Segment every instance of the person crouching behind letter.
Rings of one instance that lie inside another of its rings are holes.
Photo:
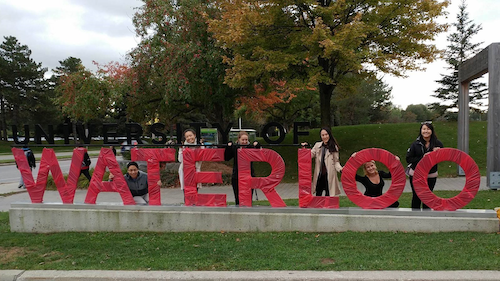
[[[312,193],[322,197],[323,192],[324,190],[325,196],[336,196],[340,195],[340,190],[337,172],[341,172],[343,168],[339,161],[339,146],[332,133],[329,127],[323,127],[320,131],[320,136],[322,141],[316,142],[311,151],[311,157],[315,159],[315,166],[312,184]],[[308,143],[302,143],[303,147]]]
[[[137,163],[132,161],[127,164],[127,172],[124,176],[130,191],[137,205],[138,204],[147,205],[149,201],[148,186],[148,182],[147,173],[139,171],[139,167]],[[114,176],[111,172],[108,179],[112,182]],[[158,185],[162,186],[161,185],[161,181],[158,181]]]

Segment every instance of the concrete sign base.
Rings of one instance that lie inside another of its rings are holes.
[[[102,204],[92,205],[80,204],[66,205],[58,203],[49,204],[13,203],[9,211],[11,231],[16,232],[44,233],[59,232],[168,232],[273,232],[290,231],[313,232],[375,231],[379,232],[392,231],[421,232],[449,232],[462,231],[495,233],[499,231],[499,220],[494,210],[459,210],[451,212],[445,211],[413,211],[407,208],[376,210],[365,210],[358,208],[320,209],[307,209],[295,207],[280,208],[262,207],[243,208],[233,207],[220,208],[216,207],[154,206],[130,206]]]

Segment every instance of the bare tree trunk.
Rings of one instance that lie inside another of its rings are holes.
[[[1,139],[7,141],[8,137],[7,135],[6,118],[5,105],[4,101],[4,97],[2,94],[1,98],[0,103],[1,101],[1,110],[0,108],[2,115],[2,134]]]
[[[331,127],[332,123],[332,119],[331,108],[330,106],[331,100],[335,86],[322,83],[319,83],[320,103],[321,127]]]
[[[319,85],[320,103],[321,125],[324,127],[328,127],[330,128],[333,124],[332,120],[331,107],[331,99],[336,85],[332,84],[326,84],[320,82]],[[334,77],[335,64],[331,61],[322,57],[318,57],[318,63],[328,75],[330,77]],[[326,6],[330,5],[330,0],[323,0],[322,3]]]
[[[79,144],[77,130],[77,123],[74,119],[72,122],[72,129],[74,141],[74,142],[77,146]]]

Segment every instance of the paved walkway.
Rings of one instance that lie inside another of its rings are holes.
[[[38,281],[53,280],[65,281],[68,280],[142,280],[169,280],[182,281],[191,280],[206,281],[210,280],[243,281],[277,280],[288,281],[321,280],[326,281],[334,280],[339,281],[357,281],[361,280],[376,281],[397,280],[418,281],[463,281],[479,280],[486,281],[500,280],[500,271],[65,271],[43,270],[24,271],[18,270],[6,270],[0,272],[0,281],[23,281],[34,280]]]
[[[0,161],[5,160],[10,160],[13,162],[5,163],[3,164],[8,165],[12,165],[10,164],[14,163],[14,157],[12,153],[8,153],[10,154],[0,154]],[[57,152],[57,156],[60,157],[70,157],[74,154],[73,153],[72,151],[69,151],[65,152]],[[99,151],[97,151],[91,150],[93,151],[88,151],[88,154],[91,156],[97,156],[99,155]],[[41,156],[41,153],[36,153],[36,157],[38,160]]]
[[[30,202],[29,196],[26,190],[17,188],[18,183],[8,183],[6,184],[0,184],[0,211],[8,211],[12,202]],[[183,194],[181,188],[162,188],[161,195],[162,204],[167,205],[179,205],[183,203]],[[462,190],[465,184],[465,177],[458,177],[456,178],[439,178],[434,190]],[[291,199],[298,198],[298,183],[281,183],[276,188],[279,195],[284,199]],[[232,187],[227,184],[222,186],[209,186],[200,189],[199,193],[208,193],[227,194],[227,202],[234,202],[234,197]],[[98,195],[97,203],[116,202],[123,202],[118,193],[102,193]],[[58,203],[62,203],[58,191],[51,191],[47,190],[44,194],[44,202]],[[76,190],[74,203],[83,203],[88,190]],[[486,177],[481,177],[480,191],[489,189],[486,185]],[[257,194],[258,200],[266,200],[265,196],[259,189]],[[411,192],[411,188],[409,182],[407,181],[404,192]],[[364,188],[358,183],[358,187],[361,192],[364,192]],[[390,181],[386,181],[386,186],[390,186]],[[343,196],[345,194],[341,188]],[[254,194],[254,200],[256,199]]]

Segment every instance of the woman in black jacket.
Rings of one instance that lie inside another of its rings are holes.
[[[376,163],[373,159],[363,164],[364,177],[357,174],[355,176],[356,181],[360,182],[365,188],[364,196],[373,197],[378,197],[383,194],[384,182],[384,178],[390,178],[392,177],[390,172],[380,171],[377,168]],[[389,206],[389,208],[395,208],[399,207],[399,202],[397,201]],[[355,157],[357,153],[353,153],[350,157]],[[399,157],[395,156],[396,160],[400,161]]]
[[[420,134],[407,151],[406,160],[410,167],[409,177],[413,195],[411,205],[412,209],[429,209],[429,207],[421,202],[415,191],[413,183],[413,174],[416,167],[419,162],[424,156],[426,154],[444,147],[442,143],[437,138],[431,121],[428,121],[421,123]],[[434,188],[437,180],[438,172],[438,166],[436,165],[430,169],[427,179],[428,185],[432,192]]]
[[[248,133],[244,131],[240,131],[238,135],[238,141],[234,146],[232,142],[230,142],[227,144],[224,155],[225,161],[229,161],[230,159],[234,159],[233,166],[232,180],[232,184],[235,200],[235,205],[238,206],[239,204],[239,197],[238,174],[238,167],[237,152],[239,148],[260,148],[260,144],[255,140],[253,144],[249,144],[249,137]],[[251,175],[254,177],[253,168],[251,164]]]

